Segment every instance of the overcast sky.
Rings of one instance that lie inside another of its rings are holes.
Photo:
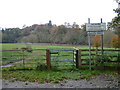
[[[113,10],[113,9],[117,8],[117,3],[113,0],[0,0],[0,27],[5,28],[10,28],[17,27],[21,28],[24,24],[28,26],[35,24],[43,24],[48,23],[49,20],[51,20],[53,24],[55,24],[60,25],[65,23],[63,22],[67,22],[71,24],[74,22],[75,22],[80,25],[88,22],[88,18],[91,18],[91,23],[100,22],[100,18],[103,18],[103,22],[110,22],[115,15],[116,17],[116,15]]]

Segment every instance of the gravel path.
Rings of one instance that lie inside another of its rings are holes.
[[[112,76],[109,76],[105,74],[100,75],[92,78],[90,78],[92,79],[88,81],[86,80],[79,80],[77,81],[73,80],[69,80],[63,81],[57,84],[53,83],[46,83],[42,84],[29,82],[25,81],[27,82],[16,81],[14,82],[10,82],[9,80],[3,80],[2,83],[2,87],[5,88],[118,88],[119,84],[118,86],[117,78]]]

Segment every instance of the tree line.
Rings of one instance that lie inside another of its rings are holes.
[[[18,28],[10,28],[2,29],[0,32],[0,37],[2,37],[2,38],[1,42],[4,43],[46,43],[63,44],[70,44],[79,45],[77,44],[82,45],[87,45],[88,43],[88,39],[86,29],[86,25],[82,25],[80,28],[79,25],[75,23],[73,23],[73,25],[68,24],[66,23],[63,25],[55,26],[57,25],[52,25],[52,23],[50,20],[48,24],[39,24],[41,25],[35,24],[31,26],[26,26],[23,28],[22,29]],[[115,32],[115,34],[114,34],[114,32],[113,31],[109,30],[106,31],[104,31],[104,46],[111,47],[111,40],[117,36],[115,36],[116,33],[116,35],[120,36]],[[98,41],[97,37],[91,36],[91,41],[96,48],[96,44],[94,43],[99,43],[99,39]],[[112,41],[120,41],[115,39]]]
[[[74,23],[73,24],[73,25],[68,24],[66,23],[63,25],[55,26],[57,25],[52,25],[52,23],[50,20],[48,24],[43,24],[37,25],[39,24],[33,24],[35,25],[25,27],[21,29],[19,28],[12,28],[2,29],[1,34],[2,32],[2,43],[28,43],[26,42],[33,43],[52,43],[69,44],[87,44],[87,34],[85,25],[82,25],[80,28],[78,24]]]

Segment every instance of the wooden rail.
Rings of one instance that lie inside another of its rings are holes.
[[[89,49],[79,49],[75,50],[77,52],[74,52],[74,50],[52,50],[54,52],[50,52],[50,50],[48,49],[32,49],[30,50],[37,51],[45,51],[45,53],[41,53],[37,55],[34,56],[44,56],[45,58],[46,59],[41,58],[41,59],[46,60],[47,69],[51,69],[51,65],[52,67],[51,62],[52,62],[51,57],[58,57],[73,56],[74,57],[75,55],[76,62],[75,60],[76,64],[76,68],[80,67],[82,65],[90,65],[87,63],[82,63],[85,61],[89,61],[89,55],[90,54],[84,52],[89,52]],[[33,54],[29,55],[30,54],[26,55],[22,54],[18,55],[15,53],[16,54],[11,55],[13,54],[7,55],[3,55],[3,57],[13,57],[11,56],[15,57],[19,57],[17,56],[23,57],[30,56],[28,57],[32,57],[30,58],[27,57],[28,58],[19,59],[18,62],[20,60],[21,62],[21,60],[25,61],[25,59],[28,60],[26,59],[30,60],[34,55]],[[93,56],[101,56],[102,54],[95,53],[97,52],[101,52],[101,49],[95,50],[97,49],[91,49],[91,52],[95,52],[90,55]],[[65,51],[70,51],[72,52],[71,56],[70,54],[66,55],[68,54],[60,55],[59,55],[58,51],[62,51],[67,52]],[[109,52],[109,51],[112,52],[120,52],[120,50],[109,49],[105,49],[102,51],[106,52],[104,51]],[[21,50],[0,50],[2,52],[6,52],[11,51],[9,52],[14,51],[23,51]],[[110,61],[108,62],[115,63],[119,63],[120,61]],[[69,60],[63,60],[65,61],[62,60],[60,61],[55,61],[58,62],[65,62],[63,61],[69,62],[67,61]],[[73,62],[75,61],[71,59],[71,57],[69,57],[70,61],[69,59],[70,62],[74,61]],[[114,55],[109,56],[112,57],[117,57],[117,54],[116,56]],[[91,61],[95,60],[91,58]],[[87,59],[83,57],[88,57]],[[17,64],[14,62],[13,62],[13,63]],[[94,63],[90,64],[93,65],[93,64]]]
[[[113,49],[103,49],[103,51],[120,51],[120,50],[119,50],[115,49],[117,50]],[[79,49],[82,51],[89,51],[89,49]],[[90,50],[92,51],[96,51],[96,49],[92,49]],[[97,49],[99,51],[101,51],[101,49]]]
[[[75,55],[78,55],[77,59],[78,57],[78,64],[75,65],[79,65],[76,67],[80,67],[82,65],[88,65],[90,64],[82,63],[84,61],[89,61],[89,58],[86,59],[87,58],[83,58],[83,57],[88,56],[89,57],[89,54],[86,54],[85,52],[89,52],[89,49],[81,49],[77,50],[78,52],[79,53]],[[101,55],[95,52],[98,51],[96,52],[101,52],[101,49],[95,50],[97,49],[92,49],[90,50],[96,54],[91,54],[91,56],[101,56],[102,54]],[[104,51],[108,52],[106,51],[115,52],[120,52],[120,50],[110,49],[105,49],[102,51],[106,52]],[[120,61],[108,61],[114,63],[119,63]],[[111,57],[119,57],[116,55],[110,55],[112,56],[108,56]],[[91,60],[94,60],[92,57]],[[84,52],[84,53],[83,53],[83,52]]]
[[[50,65],[49,67],[50,64],[48,63],[49,61],[50,60],[48,50],[46,49],[30,49],[33,51],[37,51],[37,54],[33,52],[29,54],[25,53],[16,53],[15,51],[23,52],[21,51],[23,50],[18,49],[20,50],[0,50],[3,54],[1,57],[3,57],[0,59],[6,58],[8,59],[2,60],[4,64],[4,62],[7,63],[2,65],[4,66],[1,66],[2,68],[7,67],[9,67],[16,64],[24,64],[22,65],[27,64],[31,64],[29,63],[34,64],[34,62],[31,63],[30,61],[30,63],[28,62],[25,63],[25,61],[30,60],[45,60],[43,61],[47,60],[49,60],[45,62],[47,63],[46,64],[49,70]],[[41,58],[33,58],[35,57],[43,57]],[[6,54],[6,52],[9,52],[9,54]],[[39,53],[42,52],[44,53]]]

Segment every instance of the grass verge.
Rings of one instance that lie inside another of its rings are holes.
[[[67,79],[76,80],[85,79],[89,79],[91,76],[100,74],[100,71],[92,70],[94,71],[86,70],[80,70],[70,69],[54,70],[56,69],[48,70],[43,70],[27,69],[18,69],[8,68],[10,69],[6,68],[8,69],[3,69],[2,75],[3,79],[9,79],[11,81],[25,81],[34,82],[43,83],[47,82],[48,83],[52,82],[55,83],[59,83],[60,81],[69,80]]]

